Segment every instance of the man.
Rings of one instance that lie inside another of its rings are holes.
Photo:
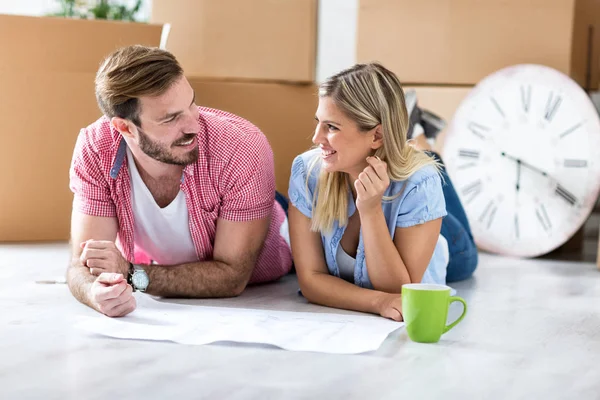
[[[161,49],[138,46],[130,46],[116,51],[103,62],[96,76],[96,97],[104,116],[80,132],[75,148],[70,171],[70,187],[74,194],[71,230],[73,255],[67,274],[69,289],[79,301],[111,317],[125,316],[137,307],[131,291],[138,290],[160,296],[197,298],[238,296],[248,284],[276,280],[291,270],[291,251],[285,238],[287,226],[284,210],[276,201],[273,154],[266,138],[257,127],[237,116],[222,111],[196,106],[194,93],[174,55]]]

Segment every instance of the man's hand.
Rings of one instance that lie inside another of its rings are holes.
[[[392,293],[383,293],[379,299],[377,306],[378,311],[381,316],[387,318],[397,321],[403,321],[402,308],[401,295]]]
[[[81,263],[89,268],[91,274],[97,276],[103,273],[116,273],[128,277],[130,266],[129,262],[125,259],[117,248],[114,242],[101,240],[88,240],[85,242],[81,243],[82,253],[80,257]]]
[[[90,289],[90,299],[94,308],[100,312],[110,317],[122,317],[134,311],[136,307],[136,301],[133,295],[132,287],[128,285],[122,274],[110,273],[102,273],[95,280]]]

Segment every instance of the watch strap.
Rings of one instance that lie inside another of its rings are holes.
[[[129,262],[129,270],[127,276],[127,283],[132,286],[133,286],[132,278],[133,276],[134,271],[134,267],[133,263]]]

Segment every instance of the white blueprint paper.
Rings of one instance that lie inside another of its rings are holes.
[[[346,354],[359,353],[376,350],[391,332],[403,326],[403,324],[376,316],[309,313],[185,305],[159,302],[146,295],[136,293],[137,307],[134,312],[123,318],[110,318],[99,314],[94,317],[85,317],[75,326],[89,332],[117,338],[170,341],[184,344],[199,345],[223,341],[274,345],[286,350]]]

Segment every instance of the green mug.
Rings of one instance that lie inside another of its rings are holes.
[[[402,286],[401,296],[402,298],[402,312],[407,332],[411,340],[420,343],[434,343],[439,341],[442,334],[446,333],[460,322],[466,314],[467,310],[467,305],[464,299],[450,295],[451,288],[445,285],[431,284],[406,284]],[[464,309],[462,315],[455,321],[449,325],[446,325],[448,310],[451,303],[457,301],[463,303]]]

